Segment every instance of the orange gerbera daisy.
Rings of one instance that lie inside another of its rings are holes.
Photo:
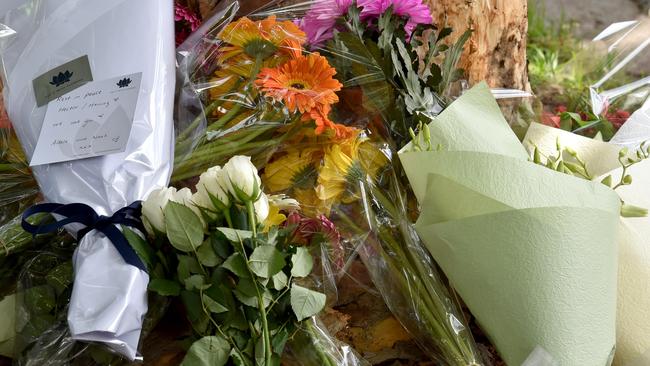
[[[308,115],[303,115],[303,120],[313,120],[316,125],[315,134],[318,135],[332,131],[336,139],[346,139],[356,135],[358,131],[357,129],[340,124],[338,124],[330,120],[329,115],[331,108],[328,104],[324,106],[313,108]]]
[[[268,96],[277,101],[282,101],[291,112],[309,113],[313,108],[324,108],[338,101],[337,91],[341,90],[342,84],[333,77],[336,73],[335,69],[329,65],[327,59],[317,53],[313,53],[306,56],[300,56],[287,62],[276,68],[266,68],[262,69],[255,84]]]
[[[271,16],[261,21],[253,21],[246,17],[243,17],[227,26],[221,34],[221,39],[230,45],[224,48],[224,60],[243,53],[253,58],[261,57],[263,60],[275,54],[280,49],[290,44],[302,46],[306,40],[306,35],[297,25],[290,21],[277,22],[275,16]]]

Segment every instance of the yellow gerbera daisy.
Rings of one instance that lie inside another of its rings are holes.
[[[332,200],[322,200],[318,197],[315,187],[305,189],[297,189],[293,190],[293,195],[301,204],[301,213],[309,217],[316,217],[319,215],[329,216],[333,202]]]
[[[357,192],[361,183],[367,175],[374,178],[380,169],[386,164],[387,160],[383,153],[365,138],[356,137],[333,145],[325,154],[323,165],[319,173],[316,192],[321,200],[339,200],[344,203],[348,203],[358,198]]]
[[[312,149],[296,150],[289,150],[286,154],[266,165],[262,178],[267,188],[272,192],[282,192],[294,188],[312,188],[315,186],[317,173],[315,165],[315,158],[314,154],[318,151]]]
[[[225,55],[223,59],[227,59],[241,54],[245,54],[253,58],[260,58],[265,59],[271,56],[285,46],[293,48],[295,44],[302,45],[306,42],[306,35],[297,25],[290,21],[277,22],[275,16],[271,16],[261,21],[253,21],[246,17],[243,17],[227,26],[223,31],[221,35],[221,39],[230,46],[224,47]]]

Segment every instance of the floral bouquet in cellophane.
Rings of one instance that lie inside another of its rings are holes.
[[[410,139],[410,130],[420,123],[428,122],[444,108],[448,86],[463,74],[454,68],[469,32],[451,47],[441,42],[452,30],[433,28],[428,7],[420,1],[315,1],[266,11],[250,17],[236,18],[237,3],[228,4],[179,48],[182,85],[176,113],[179,125],[175,171],[171,181],[181,183],[214,165],[220,165],[236,154],[249,155],[260,170],[265,190],[271,194],[285,194],[299,201],[302,211],[286,220],[301,225],[315,218],[328,222],[339,231],[347,251],[332,253],[330,271],[334,278],[341,277],[356,255],[360,255],[388,306],[429,356],[448,364],[465,365],[481,363],[466,322],[409,220],[416,208],[399,163],[395,158],[397,150]]]

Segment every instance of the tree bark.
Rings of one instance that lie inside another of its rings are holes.
[[[474,84],[484,80],[493,88],[511,88],[529,90],[526,56],[527,31],[528,27],[527,6],[527,0],[427,0],[432,10],[436,25],[453,27],[455,39],[470,27],[474,32],[466,46],[461,65],[466,71],[470,83]]]

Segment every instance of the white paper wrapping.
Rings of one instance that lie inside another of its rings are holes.
[[[5,69],[5,98],[8,112],[27,155],[30,159],[40,132],[47,106],[37,108],[31,80],[43,73],[80,56],[88,55],[94,80],[101,80],[142,71],[143,77],[131,135],[125,152],[101,157],[35,167],[33,172],[47,201],[61,203],[84,203],[91,206],[101,215],[109,215],[137,200],[145,198],[151,190],[167,185],[171,173],[173,158],[173,103],[175,84],[173,0],[28,0],[4,15],[0,14],[0,22],[16,32],[16,36],[0,38],[1,55]],[[147,312],[146,290],[149,279],[146,273],[125,263],[111,243],[100,233],[92,231],[83,238],[74,257],[75,281],[68,316],[68,323],[74,339],[105,343],[117,352],[132,360],[136,358],[143,317]]]

